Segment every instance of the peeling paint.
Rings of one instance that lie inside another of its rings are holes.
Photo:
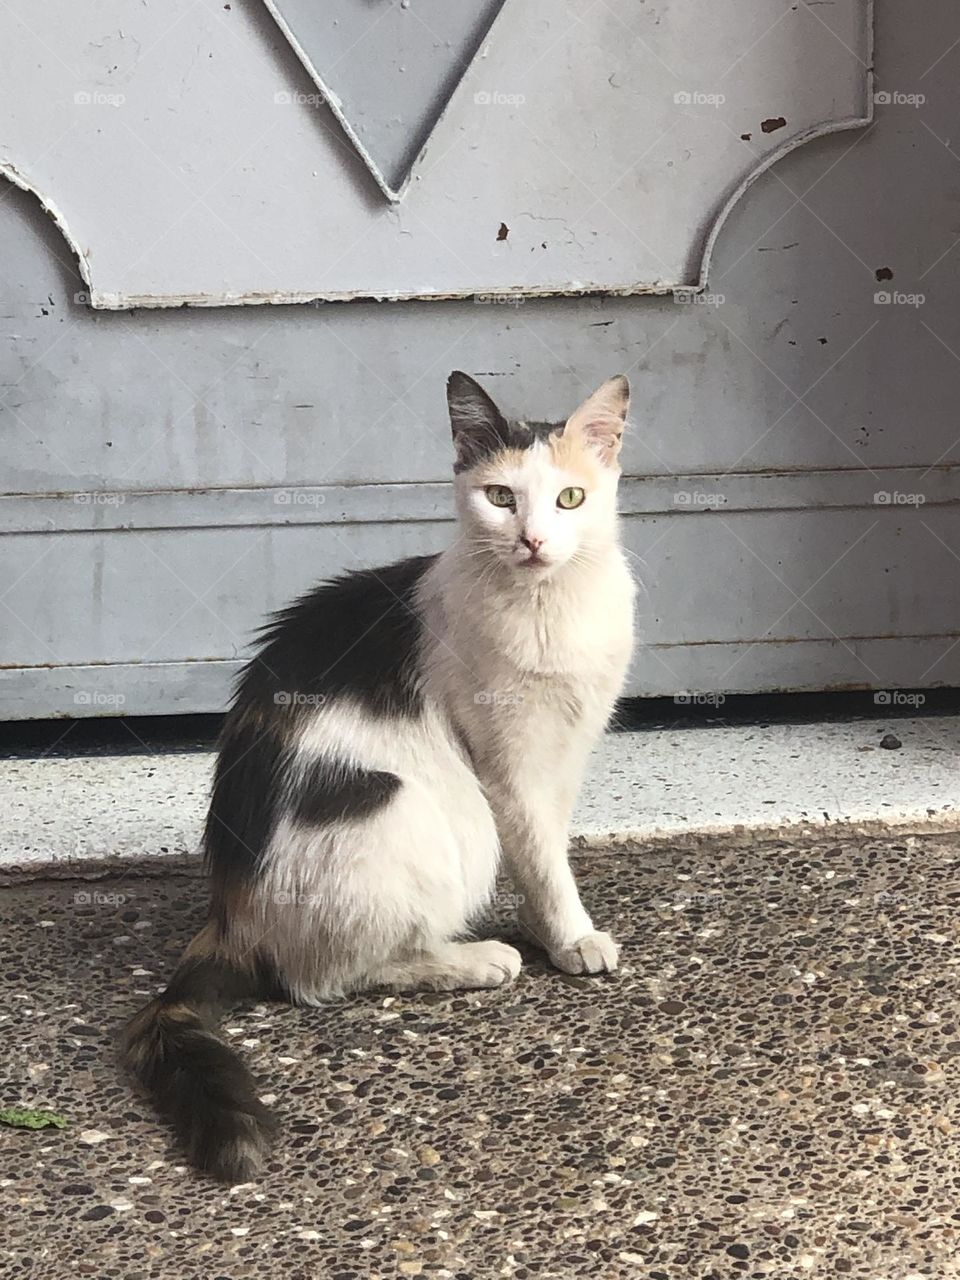
[[[593,296],[627,297],[634,296],[666,296],[679,287],[697,289],[700,285],[678,286],[662,281],[647,284],[633,283],[615,289],[602,283],[586,281],[558,287],[504,287],[498,284],[455,291],[424,294],[399,291],[333,291],[326,293],[307,291],[269,291],[248,293],[145,295],[101,292],[91,286],[90,306],[98,310],[122,311],[137,308],[213,307],[251,305],[317,305],[327,302],[362,301],[391,302],[426,302],[467,301],[494,294],[498,297],[539,298]]]

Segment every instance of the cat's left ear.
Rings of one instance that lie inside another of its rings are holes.
[[[467,469],[486,456],[496,453],[505,446],[508,432],[507,423],[491,398],[475,380],[460,370],[451,373],[447,382],[447,397],[453,438],[457,456],[455,470]]]
[[[564,435],[579,435],[587,446],[594,450],[606,465],[614,465],[620,450],[629,404],[630,393],[628,379],[622,373],[605,381],[569,418],[564,429]]]

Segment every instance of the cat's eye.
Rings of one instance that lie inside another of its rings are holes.
[[[485,494],[487,498],[495,507],[504,508],[514,508],[516,504],[513,492],[510,488],[500,485],[490,485],[485,487]]]
[[[566,510],[574,509],[582,505],[585,499],[585,492],[583,488],[577,487],[567,487],[561,491],[557,498],[557,506]]]

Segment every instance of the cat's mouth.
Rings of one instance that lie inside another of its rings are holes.
[[[527,570],[545,570],[553,567],[553,562],[540,555],[541,554],[535,552],[527,555],[526,558],[519,560],[514,560],[514,564],[517,568]]]

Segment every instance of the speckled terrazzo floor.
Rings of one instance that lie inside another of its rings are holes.
[[[162,982],[203,913],[202,883],[188,876],[42,883],[1,891],[0,1105],[51,1107],[70,1119],[65,1131],[0,1130],[0,1276],[285,1280],[430,1275],[462,1278],[832,1276],[893,1280],[960,1276],[960,836],[908,838],[587,854],[578,865],[586,901],[624,943],[624,969],[607,980],[564,977],[532,957],[515,986],[494,992],[392,998],[372,993],[324,1011],[257,1006],[225,1022],[286,1122],[275,1160],[262,1183],[226,1190],[201,1181],[183,1167],[150,1110],[118,1078],[111,1046],[118,1024]]]

